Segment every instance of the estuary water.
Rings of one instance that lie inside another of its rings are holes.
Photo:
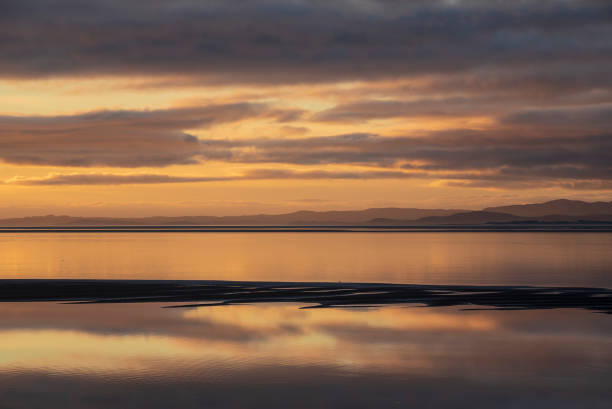
[[[238,233],[116,233],[0,233],[0,278],[63,278],[199,280],[373,282],[424,284],[525,285],[612,287],[612,233],[558,233],[488,232],[466,233],[462,232],[356,233]]]
[[[171,302],[112,304],[72,304],[45,302],[0,302],[0,408],[288,408],[597,408],[609,408],[612,403],[612,315],[577,309],[490,310],[461,307],[424,307],[414,304],[364,307],[314,308],[307,304],[285,302],[174,308]],[[612,288],[612,234],[606,233],[427,233],[0,233],[0,278],[185,279],[191,280],[373,282],[435,284],[570,286]]]

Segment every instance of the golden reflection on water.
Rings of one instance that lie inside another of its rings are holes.
[[[160,304],[67,305],[44,303],[8,303],[3,305],[3,315],[0,321],[0,371],[42,370],[56,373],[117,374],[124,376],[147,376],[151,374],[170,376],[213,370],[230,373],[243,368],[271,365],[290,365],[294,366],[327,365],[348,371],[422,374],[426,373],[443,374],[456,371],[467,362],[483,371],[509,364],[540,371],[558,358],[557,367],[564,361],[572,365],[581,360],[588,364],[595,359],[612,364],[612,324],[608,317],[581,311],[542,311],[536,312],[464,311],[448,308],[427,308],[396,306],[377,309],[299,309],[299,304],[274,304],[223,306],[192,309],[162,309]],[[558,331],[574,325],[573,331]],[[573,316],[582,318],[571,324]],[[533,323],[541,323],[536,331]]]
[[[379,309],[299,309],[300,304],[267,304],[220,306],[195,309],[162,309],[163,304],[99,304],[77,305],[43,303],[3,303],[0,318],[0,407],[136,408],[199,407],[236,408],[389,407],[411,405],[437,407],[458,407],[451,402],[470,402],[470,407],[487,407],[508,397],[535,407],[581,407],[603,408],[612,397],[609,380],[612,376],[612,320],[607,316],[579,310],[507,311],[461,311],[454,308],[423,308],[398,305]]]
[[[180,361],[187,360],[206,364],[212,361],[225,361],[230,366],[254,365],[275,362],[289,362],[296,364],[328,363],[355,368],[416,369],[422,369],[434,366],[426,354],[416,354],[420,346],[401,337],[412,332],[477,332],[494,330],[497,324],[489,317],[469,314],[459,315],[414,308],[396,307],[363,311],[336,309],[301,309],[295,304],[214,307],[183,310],[161,309],[159,304],[129,305],[88,305],[82,306],[51,304],[33,304],[11,303],[0,323],[0,370],[8,368],[34,369],[47,368],[57,372],[140,372],[153,369],[163,361],[165,371],[183,371]],[[398,343],[412,353],[398,360],[396,347]],[[371,337],[374,333],[375,338],[362,343],[360,337]]]
[[[37,234],[22,233],[18,234],[0,234],[0,278],[112,278],[295,281],[347,281],[440,284],[501,284],[570,285],[612,287],[609,267],[612,263],[612,234],[602,233],[298,233],[104,233]]]

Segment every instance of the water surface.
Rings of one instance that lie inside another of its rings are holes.
[[[612,287],[612,233],[474,233],[413,232],[409,233],[65,233],[0,233],[0,278],[98,278],[232,280],[243,281],[326,281],[437,284],[514,285],[518,284],[599,287]]]
[[[582,309],[542,309],[517,311],[465,310],[466,306],[421,308],[416,304],[378,307],[306,309],[298,303],[261,303],[193,308],[160,308],[170,303],[70,304],[43,302],[0,302],[0,409],[9,408],[241,408],[466,408],[610,408],[612,403],[612,316]],[[261,281],[376,282],[440,285],[467,285],[612,287],[612,233],[464,233],[460,232],[358,233],[0,233],[0,278],[5,279],[137,279]]]
[[[0,408],[107,408],[172,408],[371,408],[375,407],[474,408],[506,407],[511,408],[608,408],[612,398],[612,320],[606,315],[574,310],[517,311],[461,311],[451,308],[411,308],[399,306],[376,309],[305,310],[294,304],[224,306],[184,310],[160,308],[161,304],[66,305],[43,303],[9,303],[1,305],[0,328]]]

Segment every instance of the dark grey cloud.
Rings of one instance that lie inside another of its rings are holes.
[[[518,98],[525,104],[552,103],[562,104],[611,102],[612,80],[609,73],[612,69],[612,61],[600,61],[590,64],[574,64],[540,63],[536,65],[519,67],[502,67],[486,66],[467,72],[431,76],[424,84],[401,87],[395,91],[399,93],[458,93],[462,95],[494,95],[503,100]]]
[[[550,137],[535,141],[527,136],[458,130],[455,135],[450,131],[429,134],[417,137],[385,137],[367,134],[354,134],[325,137],[290,139],[200,140],[193,142],[190,158],[201,161],[210,160],[244,164],[286,164],[306,166],[302,169],[255,168],[236,175],[212,177],[206,175],[174,176],[155,174],[56,174],[41,178],[15,178],[6,182],[25,185],[98,185],[166,183],[225,182],[241,180],[299,179],[444,179],[457,186],[500,187],[557,186],[573,189],[609,189],[612,182],[612,136],[603,134],[583,137]],[[318,165],[339,165],[366,165],[366,170],[342,170],[317,168]]]
[[[87,173],[53,174],[43,177],[18,177],[10,179],[3,183],[10,184],[32,186],[58,186],[111,185],[154,184],[187,183],[218,182],[224,182],[246,180],[262,180],[285,179],[303,180],[320,179],[391,179],[412,178],[416,175],[400,170],[339,171],[314,170],[306,171],[300,171],[281,169],[263,168],[250,170],[239,175],[233,176],[208,177],[204,176],[175,176],[160,174],[123,174],[101,173]]]
[[[110,111],[98,111],[75,115],[57,116],[32,116],[28,117],[0,116],[0,160],[8,163],[21,164],[86,167],[91,166],[133,167],[152,166],[156,167],[177,164],[192,164],[198,162],[202,147],[196,137],[187,133],[188,129],[204,129],[217,124],[238,121],[246,118],[265,117],[284,122],[287,116],[294,117],[296,112],[268,108],[263,104],[238,103],[231,104],[143,111],[128,110]]]
[[[301,165],[344,164],[357,164],[393,170],[400,168],[408,173],[396,177],[432,177],[444,179],[488,180],[501,184],[521,180],[529,180],[538,182],[567,180],[598,181],[612,180],[612,135],[606,134],[587,136],[554,136],[543,138],[535,138],[530,135],[522,135],[520,131],[492,132],[459,130],[432,133],[416,137],[384,137],[367,134],[355,134],[326,137],[279,140],[264,139],[233,142],[231,146],[215,147],[212,141],[207,142],[212,150],[219,149],[227,154],[225,161],[245,163],[279,163]]]
[[[604,129],[610,129],[612,126],[612,105],[599,105],[597,106],[563,108],[525,110],[513,113],[501,119],[503,123],[537,126],[543,125],[557,127],[566,127],[571,126],[583,129],[597,127]]]
[[[114,74],[145,75],[185,75],[210,81],[253,82],[298,82],[393,77],[428,73],[455,73],[486,67],[496,67],[534,70],[549,64],[579,73],[586,68],[610,62],[612,45],[608,40],[612,32],[612,4],[602,1],[560,1],[516,2],[467,1],[418,1],[414,2],[345,0],[334,2],[306,1],[279,1],[248,2],[235,0],[183,1],[173,2],[130,0],[96,0],[85,2],[70,0],[5,0],[0,7],[0,76],[29,78],[53,76]]]
[[[463,117],[486,116],[499,120],[500,124],[558,127],[574,126],[585,131],[589,129],[608,129],[612,124],[612,93],[602,92],[590,92],[580,98],[580,94],[575,94],[569,99],[566,94],[562,99],[552,95],[528,103],[533,107],[526,109],[525,95],[499,95],[493,94],[450,96],[431,98],[419,98],[410,100],[388,99],[358,99],[354,101],[340,104],[315,114],[309,119],[326,122],[361,122],[373,119],[428,117]],[[409,94],[409,90],[401,91]]]
[[[87,174],[73,173],[68,174],[54,174],[43,177],[23,177],[10,179],[6,183],[13,184],[35,186],[83,185],[113,185],[136,184],[155,184],[178,183],[211,182],[228,180],[228,178],[218,177],[188,177],[174,176],[159,174],[115,174],[103,173],[99,174],[91,173]]]
[[[604,181],[598,180],[573,180],[567,181],[536,178],[527,178],[520,180],[518,179],[501,181],[497,179],[451,180],[444,181],[446,186],[468,188],[501,188],[510,190],[535,189],[545,187],[551,187],[569,190],[604,190],[612,191],[612,181],[608,180]]]
[[[535,138],[523,135],[518,131],[494,132],[459,130],[429,133],[423,136],[407,137],[385,137],[368,134],[352,134],[326,137],[289,139],[261,139],[230,142],[223,141],[219,147],[214,140],[205,142],[211,150],[231,148],[231,155],[226,160],[247,163],[287,163],[304,165],[325,164],[368,164],[378,166],[392,166],[407,162],[422,162],[405,165],[408,169],[435,170],[490,169],[512,166],[531,169],[543,166],[574,166],[585,171],[610,167],[609,159],[612,152],[612,136],[606,135]],[[602,172],[600,176],[612,176]]]
[[[456,97],[420,99],[408,101],[396,100],[367,100],[342,104],[315,114],[312,119],[316,121],[345,122],[353,122],[366,121],[372,119],[424,117],[433,116],[470,116],[496,113],[502,108],[507,106],[507,102],[500,98],[488,97],[471,97],[460,96]]]

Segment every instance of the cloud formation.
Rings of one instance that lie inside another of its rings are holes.
[[[204,129],[218,124],[263,117],[282,124],[281,130],[305,115],[302,111],[277,109],[264,104],[242,103],[143,111],[99,111],[67,116],[0,117],[0,159],[6,163],[68,167],[93,167],[97,166],[129,168],[198,164],[211,161],[233,164],[277,164],[311,167],[303,172],[282,170],[255,170],[242,175],[222,178],[196,177],[173,177],[153,174],[135,175],[90,174],[56,175],[47,178],[14,180],[13,183],[35,185],[165,183],[203,182],[242,179],[301,179],[432,178],[475,181],[510,185],[520,182],[540,183],[565,181],[565,186],[608,186],[602,182],[612,180],[612,136],[607,131],[612,123],[612,109],[609,105],[521,110],[500,116],[498,125],[486,130],[461,129],[417,132],[404,136],[388,136],[366,133],[356,133],[317,137],[295,136],[284,138],[199,138],[189,133],[189,129]],[[407,110],[426,112],[437,104],[398,104],[391,102],[358,104],[322,111],[321,116],[341,118],[368,118],[384,115],[408,115]],[[364,173],[360,170],[321,169],[322,165],[366,166],[371,169]]]
[[[151,184],[191,183],[212,182],[224,182],[246,180],[266,180],[289,179],[299,180],[320,179],[390,179],[413,178],[412,174],[400,170],[362,171],[327,171],[323,170],[299,171],[281,169],[264,168],[260,169],[254,169],[235,176],[206,177],[194,176],[175,176],[160,174],[122,174],[100,173],[72,173],[66,174],[56,173],[41,177],[15,177],[7,180],[3,183],[9,184],[31,186],[53,186],[116,185]]]
[[[115,185],[138,184],[155,184],[178,183],[209,182],[230,180],[229,178],[217,177],[192,177],[174,176],[159,174],[105,174],[87,173],[83,174],[79,173],[61,174],[56,173],[41,177],[14,177],[4,182],[10,184],[34,186],[48,186],[71,185],[75,186],[82,185]]]
[[[229,142],[202,141],[214,156],[225,156],[228,161],[244,163],[286,163],[300,165],[341,164],[356,164],[390,168],[395,167],[416,171],[440,171],[493,170],[506,177],[526,177],[530,174],[553,178],[579,178],[612,179],[612,165],[609,160],[612,154],[612,138],[609,134],[578,137],[566,136],[535,139],[512,132],[496,132],[457,130],[455,131],[431,132],[423,136],[407,137],[386,137],[368,134],[350,134],[326,137],[291,139],[260,139]]]
[[[190,129],[203,129],[218,124],[238,121],[243,119],[266,116],[285,122],[287,115],[294,117],[296,112],[271,109],[262,104],[238,103],[231,104],[143,111],[129,110],[88,112],[83,114],[60,116],[32,116],[28,117],[0,116],[0,159],[6,163],[19,164],[83,167],[100,166],[123,167],[166,166],[176,164],[196,164],[202,148],[197,138],[186,131]]]
[[[591,108],[532,110],[519,111],[501,118],[500,125],[489,130],[462,129],[418,132],[405,136],[386,136],[364,133],[357,133],[317,137],[226,139],[199,138],[188,133],[187,129],[202,129],[221,123],[264,117],[280,122],[296,116],[293,110],[284,111],[261,104],[238,103],[232,104],[145,111],[101,111],[69,116],[43,117],[0,117],[0,159],[7,163],[72,167],[90,167],[99,166],[129,168],[196,164],[212,161],[234,164],[277,164],[306,166],[312,168],[302,173],[276,170],[242,175],[241,179],[283,178],[300,179],[437,177],[441,179],[465,179],[504,183],[529,180],[568,180],[597,181],[612,180],[612,136],[606,132],[612,112],[607,106]],[[49,178],[16,180],[15,183],[32,185],[162,183],[234,180],[203,177],[178,178],[160,175],[122,176],[99,174],[95,177],[90,175],[57,175]],[[320,169],[321,165],[369,166],[369,172]]]
[[[508,2],[484,0],[429,1],[343,0],[328,2],[309,0],[247,2],[240,0],[175,1],[111,0],[73,1],[5,0],[0,7],[0,79],[75,78],[105,76],[142,79],[149,87],[204,85],[237,87],[248,83],[251,97],[234,97],[237,103],[150,110],[104,110],[63,116],[0,116],[0,162],[19,165],[67,167],[158,168],[174,165],[201,165],[210,162],[266,167],[224,177],[105,173],[92,168],[92,173],[53,174],[43,178],[15,178],[10,183],[32,185],[79,185],[177,183],[267,179],[324,179],[415,178],[443,180],[455,186],[506,187],[554,185],[569,189],[609,189],[612,173],[612,75],[612,3],[598,0],[552,0]],[[206,135],[195,130],[259,118],[276,122],[271,134],[254,126],[251,135]],[[307,96],[265,93],[280,84],[296,85],[307,94],[312,83],[328,87]],[[303,97],[310,111],[284,108]],[[338,90],[331,83],[348,83],[352,86]],[[437,126],[452,119],[461,125]],[[371,124],[389,124],[389,130]],[[333,88],[335,95],[322,95]]]
[[[612,7],[609,2],[588,0],[521,2],[494,2],[482,0],[446,1],[442,0],[401,2],[382,0],[320,2],[311,0],[248,2],[237,0],[220,0],[171,2],[134,0],[96,0],[76,4],[71,0],[44,1],[36,0],[7,0],[2,3],[0,54],[0,76],[25,78],[82,75],[186,75],[210,81],[253,82],[303,82],[460,72],[486,67],[535,68],[553,63],[576,72],[587,67],[611,62],[612,44],[607,40],[612,33]]]

